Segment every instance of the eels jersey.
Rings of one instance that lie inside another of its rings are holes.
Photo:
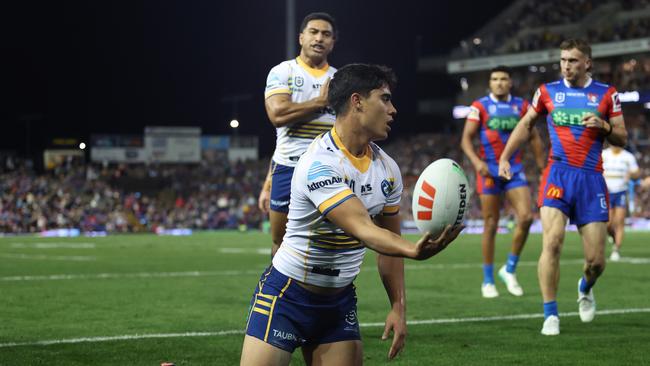
[[[636,159],[633,154],[625,150],[621,150],[616,154],[610,147],[602,152],[602,156],[604,172],[603,174],[609,191],[611,193],[615,193],[627,191],[628,187],[626,176],[631,172],[637,171],[639,168]]]
[[[489,95],[477,100],[472,103],[467,120],[480,124],[479,134],[481,146],[480,153],[480,157],[488,164],[489,174],[497,178],[498,174],[498,163],[510,135],[519,121],[526,113],[529,105],[527,101],[518,97],[513,97],[509,95],[506,101],[499,101],[494,95],[490,94]],[[521,151],[518,149],[512,156],[510,160],[511,170],[514,174],[523,171]]]
[[[583,88],[570,86],[566,80],[561,80],[544,84],[539,87],[533,97],[532,107],[537,113],[548,112],[547,122],[551,146],[551,150],[549,154],[549,164],[557,164],[567,167],[599,172],[603,172],[601,155],[604,138],[602,130],[593,128],[587,128],[582,125],[582,118],[588,113],[592,113],[607,121],[622,114],[620,102],[615,88],[589,79]]]
[[[298,57],[296,59],[285,61],[271,69],[267,78],[265,92],[265,99],[275,94],[290,94],[292,102],[298,103],[306,102],[319,96],[321,86],[334,75],[336,69],[328,65],[321,69],[311,68]],[[294,167],[301,156],[315,137],[331,129],[336,118],[330,108],[325,108],[309,119],[277,128],[276,148],[273,157],[273,161],[284,166]]]
[[[330,131],[316,138],[299,161],[293,174],[287,228],[282,244],[273,259],[273,266],[283,274],[301,282],[322,287],[343,287],[349,285],[359,273],[365,252],[365,245],[357,239],[348,235],[326,218],[327,213],[345,201],[353,197],[360,199],[371,217],[378,215],[394,215],[399,213],[399,204],[403,188],[400,171],[395,161],[373,143],[369,144],[364,156],[360,158],[353,156],[343,145],[335,130]]]

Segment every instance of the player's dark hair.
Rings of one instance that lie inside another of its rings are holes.
[[[392,92],[395,89],[397,82],[396,76],[392,69],[385,66],[365,64],[349,64],[337,70],[330,83],[328,93],[328,102],[337,115],[343,115],[348,112],[350,95],[356,93],[368,98],[371,91],[387,85]]]
[[[512,70],[511,68],[504,65],[500,65],[495,67],[490,70],[490,78],[493,72],[501,72],[505,73],[510,77],[512,77]]]
[[[327,22],[331,25],[333,33],[333,38],[336,39],[338,34],[337,33],[337,27],[335,19],[329,14],[324,12],[316,12],[306,15],[302,21],[300,28],[301,34],[305,29],[310,21],[315,20],[322,20]]]
[[[585,40],[581,39],[565,39],[560,45],[560,50],[566,50],[577,49],[589,58],[592,59],[592,50],[589,44]]]

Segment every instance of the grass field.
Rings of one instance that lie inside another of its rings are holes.
[[[258,233],[199,233],[189,237],[159,237],[151,235],[131,235],[96,238],[50,239],[28,237],[0,238],[0,365],[158,365],[165,360],[179,365],[238,365],[248,302],[261,272],[269,263],[270,236]],[[561,264],[562,275],[558,303],[562,315],[561,336],[541,337],[541,298],[536,277],[536,262],[541,246],[541,236],[531,235],[517,274],[526,294],[521,298],[513,298],[499,283],[500,298],[488,300],[481,299],[480,235],[463,235],[442,254],[424,262],[407,261],[407,287],[409,334],[405,351],[391,365],[538,365],[650,365],[650,233],[629,233],[625,241],[622,262],[610,263],[594,290],[600,313],[592,323],[582,324],[577,316],[576,283],[581,271],[582,248],[577,235],[571,232],[567,237]],[[356,282],[359,299],[359,317],[362,324],[365,364],[387,364],[388,343],[379,341],[389,304],[377,274],[373,252],[368,252],[362,271]],[[498,237],[497,269],[506,255],[510,236]],[[303,365],[301,354],[297,351],[293,364]]]

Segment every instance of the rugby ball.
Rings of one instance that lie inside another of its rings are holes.
[[[422,172],[418,179],[413,191],[412,210],[415,223],[420,232],[430,232],[433,238],[437,238],[447,225],[457,226],[463,223],[468,207],[468,180],[460,165],[450,159],[444,158],[433,162]]]

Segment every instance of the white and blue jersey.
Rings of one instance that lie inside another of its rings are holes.
[[[291,196],[286,233],[281,246],[273,259],[273,266],[281,273],[300,282],[323,287],[343,287],[351,284],[359,272],[365,252],[365,246],[357,239],[350,236],[325,218],[328,212],[346,200],[355,197],[361,200],[371,217],[380,214],[388,215],[398,213],[403,186],[399,167],[386,153],[373,143],[369,144],[364,156],[359,158],[348,152],[341,142],[334,128],[314,140],[295,168],[291,186]]]

